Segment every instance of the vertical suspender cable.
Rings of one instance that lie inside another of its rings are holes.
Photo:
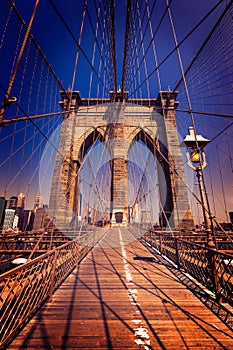
[[[76,52],[74,68],[72,80],[71,86],[71,90],[72,92],[74,88],[74,84],[76,76],[77,67],[79,55],[81,44],[83,30],[85,17],[86,15],[86,7],[87,5],[85,0],[83,13],[82,20],[80,30],[80,34],[79,36],[77,52]]]
[[[142,92],[141,85],[142,87],[141,81],[141,77],[139,61],[139,51],[138,47],[137,34],[136,36],[137,31],[135,17],[134,13],[132,13],[132,34],[133,38],[134,38],[132,43],[135,48],[135,54],[133,58],[133,62],[131,62],[132,67],[133,65],[131,83],[129,86],[128,84],[128,89],[131,96],[133,96],[133,95],[132,91],[135,91],[136,91],[136,98],[140,97],[142,100]],[[139,96],[137,96],[137,84],[140,86],[139,92]],[[131,91],[131,89],[132,82],[133,82],[133,86]]]
[[[228,217],[227,208],[225,192],[224,187],[223,181],[223,177],[222,170],[220,162],[219,149],[218,145],[216,145],[216,150],[218,162],[219,171],[220,175],[220,179],[222,191],[223,197],[224,208],[224,212],[226,216],[226,222],[228,222]]]
[[[182,77],[182,78],[184,85],[187,99],[189,112],[190,114],[192,125],[194,129],[194,132],[196,147],[198,150],[198,145],[194,117],[192,112],[192,108],[191,103],[189,92],[187,85],[185,74],[182,61],[178,43],[173,21],[170,7],[169,2],[170,1],[166,0],[167,9],[172,29],[172,31],[176,47],[176,49],[180,66]],[[211,221],[211,227],[213,227],[211,214],[210,210],[210,206],[208,198],[209,197],[205,195],[206,202],[206,204],[207,208],[203,207],[203,210],[207,211],[209,218]],[[203,172],[202,162],[200,162],[200,165],[203,183],[205,193],[206,195],[206,187],[204,179]]]
[[[124,50],[123,67],[122,76],[121,89],[122,97],[123,97],[125,82],[126,70],[128,53],[129,45],[129,36],[130,22],[131,4],[131,0],[127,0],[127,10],[126,19],[125,38]]]
[[[181,71],[183,83],[184,83],[185,90],[190,114],[193,127],[194,127],[194,131],[196,130],[195,125],[194,118],[193,116],[191,102],[188,89],[185,75],[182,61],[180,52],[177,38],[175,30],[170,7],[169,2],[170,1],[166,0],[167,9],[171,25],[172,29],[173,37],[175,42],[176,48],[177,53]],[[195,133],[195,137],[196,139],[196,135]]]
[[[117,82],[116,65],[116,55],[115,32],[115,13],[114,9],[115,5],[114,4],[114,0],[111,0],[110,4],[111,20],[111,34],[112,52],[112,56],[113,74],[114,91],[115,95],[117,91]]]
[[[92,55],[92,61],[91,61],[93,68],[94,66],[95,58],[97,42],[98,42],[98,38],[99,22],[100,10],[100,6],[97,11],[97,15],[96,26],[94,36],[94,45]],[[90,101],[91,95],[92,86],[93,76],[93,69],[91,69],[90,74],[89,88],[88,97],[88,106]]]
[[[146,0],[147,13],[149,25],[151,38],[152,42],[152,45],[153,53],[155,61],[156,67],[158,66],[158,62],[156,50],[155,43],[153,39],[152,41],[153,35],[153,33],[151,19],[151,14],[150,12],[148,0]],[[159,91],[161,91],[161,81],[159,71],[157,68],[157,75]]]
[[[142,25],[142,23],[140,15],[140,9],[139,5],[138,0],[136,2],[137,13],[139,26],[139,30],[140,38],[141,42],[140,45],[142,49],[142,53],[145,73],[145,76],[148,77],[148,72],[147,68],[145,52],[143,40]],[[150,94],[149,81],[147,78],[146,83],[147,90],[148,98],[150,101]]]
[[[32,25],[32,24],[34,20],[38,5],[40,0],[36,0],[35,3],[32,15],[31,16],[29,23],[27,27],[25,35],[16,63],[12,74],[10,78],[10,80],[7,91],[5,95],[4,102],[3,100],[0,114],[0,124],[3,119],[4,114],[6,106],[6,104],[10,96],[14,82],[18,69],[27,41],[29,36]]]
[[[228,5],[224,8],[224,10],[221,15],[218,19],[213,28],[205,40],[200,48],[196,54],[193,58],[193,59],[184,73],[185,77],[186,75],[193,65],[197,58],[203,50],[207,43],[210,39],[214,33],[217,27],[221,22],[224,17],[232,5],[233,4],[233,0],[231,0]],[[174,90],[176,90],[180,84],[183,80],[183,74],[182,76],[175,86]],[[219,3],[214,7],[215,9]],[[221,4],[221,1],[220,2]],[[177,48],[178,50],[178,47]]]

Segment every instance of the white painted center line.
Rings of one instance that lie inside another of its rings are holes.
[[[133,325],[134,324],[135,328],[133,328],[135,337],[135,343],[139,345],[143,348],[147,350],[151,350],[150,342],[150,338],[147,327],[143,327],[141,318],[141,314],[138,307],[141,305],[138,302],[138,292],[136,288],[134,286],[133,278],[130,269],[130,267],[127,261],[127,254],[125,249],[121,231],[122,230],[118,229],[119,233],[119,238],[122,256],[123,258],[124,266],[126,281],[127,290],[130,302],[133,307],[136,308],[135,313],[138,314],[137,318],[132,320]]]

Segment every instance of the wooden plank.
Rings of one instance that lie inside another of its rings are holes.
[[[40,312],[33,318],[7,349],[23,349],[32,350],[37,349],[131,349],[185,349],[189,348],[212,349],[233,349],[233,333],[189,290],[185,286],[157,257],[153,258],[152,254],[140,243],[134,240],[129,231],[124,228],[113,228],[109,233],[93,250],[55,293],[51,302],[44,305]]]

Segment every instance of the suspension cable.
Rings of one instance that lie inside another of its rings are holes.
[[[163,13],[160,19],[159,24],[158,24],[154,33],[148,46],[145,51],[145,55],[146,55],[149,49],[152,42],[153,42],[156,35],[159,29],[162,24],[167,12],[167,8],[166,8]],[[165,62],[161,61],[163,62],[161,63],[157,66],[155,68],[151,73],[147,74],[145,78],[137,88],[133,93],[135,93],[137,89],[141,88],[142,84],[143,86],[151,76],[158,70],[159,66]],[[139,63],[138,69],[140,69],[140,68],[143,63],[143,58]],[[170,0],[169,4],[170,3],[171,5],[172,0]],[[135,79],[135,75],[132,80],[133,81],[134,77]],[[168,57],[165,58],[165,59],[166,60]],[[174,48],[173,53],[175,50]],[[140,49],[139,50],[140,52]]]
[[[113,74],[114,90],[115,95],[117,91],[117,78],[116,59],[116,45],[115,40],[116,42],[115,33],[115,21],[114,0],[110,0],[110,4],[111,22],[111,35],[112,53],[112,58],[113,68],[112,72]]]
[[[224,10],[220,16],[212,29],[205,40],[196,54],[186,70],[185,69],[184,76],[186,76],[188,72],[191,68],[198,57],[203,50],[210,39],[214,33],[216,29],[221,22],[232,5],[233,1],[233,0],[231,0],[228,4],[224,9]],[[177,89],[182,81],[183,81],[183,76],[182,76],[174,88],[174,90],[178,90]],[[223,1],[219,1],[219,3],[217,3],[215,7],[216,7]]]
[[[224,0],[220,0],[194,27],[191,30],[178,44],[178,46],[175,46],[162,60],[149,74],[147,78],[149,78],[166,62],[177,49],[178,48],[192,35],[194,31],[199,28],[202,23],[211,15]],[[162,23],[163,18],[164,19],[167,12],[167,10],[166,8],[158,26],[157,27],[151,40],[151,42],[153,42],[157,32],[159,28]],[[137,89],[139,88],[145,83],[146,79],[144,79],[141,83],[141,85],[137,87]],[[146,50],[146,54],[150,47],[151,43],[150,43]],[[174,89],[173,88],[174,92],[178,87],[178,85],[177,83]],[[140,64],[141,65],[142,64],[142,60]],[[170,3],[171,5],[171,0]]]
[[[68,32],[72,38],[75,43],[77,47],[82,53],[87,62],[97,77],[97,78],[103,85],[103,82],[95,68],[92,64],[84,50],[83,50],[81,46],[75,37],[73,33],[67,23],[62,16],[57,7],[54,3],[53,0],[49,0],[49,1],[54,9],[56,13],[62,22]]]
[[[0,114],[0,124],[3,118],[6,106],[7,103],[10,96],[15,79],[16,75],[18,71],[19,66],[28,38],[30,34],[30,32],[35,16],[39,3],[40,0],[36,0],[35,3],[33,11],[28,25],[26,31],[21,47],[20,51],[17,58],[13,72],[10,78],[9,84],[7,89],[6,94],[2,103]],[[14,6],[12,2],[11,0],[10,2],[11,6]]]
[[[191,122],[193,127],[195,140],[196,148],[198,151],[198,143],[197,139],[196,128],[194,118],[194,114],[193,116],[191,102],[188,88],[184,71],[183,65],[179,48],[177,48],[177,53],[181,71],[183,81],[185,89],[186,95],[187,100],[191,118]],[[200,170],[202,177],[203,186],[205,195],[205,199],[207,207],[206,209],[209,217],[210,223],[213,232],[213,224],[212,217],[210,209],[210,205],[208,197],[206,194],[207,193],[205,179],[203,175],[203,162],[201,157],[200,160]],[[178,43],[176,34],[170,8],[168,0],[166,0],[167,7],[168,9],[168,13],[172,29],[175,45],[178,46]],[[202,204],[203,210],[205,210],[205,206],[203,202]],[[207,225],[206,221],[205,224]]]
[[[138,0],[136,0],[137,13],[139,26],[140,40],[140,47],[142,48],[142,52],[144,67],[144,69],[146,77],[148,76],[148,73],[146,59],[144,46],[143,39],[142,28],[142,24],[140,16],[140,10]],[[146,83],[148,99],[150,99],[150,95],[149,80],[147,79]]]
[[[155,65],[158,66],[158,62],[156,49],[154,40],[152,40],[153,36],[153,33],[151,19],[151,13],[150,13],[148,0],[146,0],[147,13],[149,26],[150,30],[151,39],[152,43],[153,55],[154,55]],[[157,68],[157,75],[159,91],[163,90],[162,89],[161,85],[161,81],[159,71]],[[154,6],[156,2],[157,1],[154,1]],[[146,56],[146,51],[145,54]]]
[[[80,52],[79,48],[81,45],[82,36],[83,32],[84,24],[86,13],[86,9],[87,5],[85,1],[84,7],[84,11],[83,12],[81,25],[80,30],[78,42],[78,49],[75,56],[75,60],[73,72],[71,87],[71,94],[74,89],[74,85],[76,76],[78,62],[79,56],[79,52]],[[69,102],[69,106],[70,108],[71,99]]]
[[[130,22],[131,4],[132,3],[131,0],[127,0],[127,4],[126,11],[127,9],[126,16],[126,21],[125,34],[124,53],[123,62],[122,79],[121,86],[122,98],[124,92],[125,82],[127,66],[127,61],[129,46],[129,38]]]
[[[204,111],[203,112],[201,111],[192,110],[193,115],[194,114],[201,115],[207,115],[215,117],[229,118],[231,119],[233,118],[233,114],[221,113],[212,112]],[[188,113],[190,113],[190,110],[178,109],[176,109],[177,112]]]

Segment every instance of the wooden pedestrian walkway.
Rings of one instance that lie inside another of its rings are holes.
[[[53,297],[28,324],[7,349],[73,349],[170,349],[233,349],[233,333],[189,290],[185,286],[177,276],[161,262],[160,256],[154,256],[140,242],[136,241],[126,228],[113,228],[89,254],[80,265],[67,279],[56,292]]]

